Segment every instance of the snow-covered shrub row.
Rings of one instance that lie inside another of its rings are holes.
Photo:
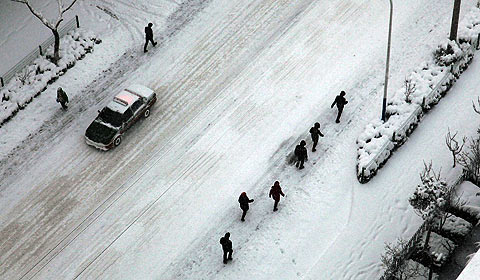
[[[371,121],[357,139],[357,177],[361,183],[366,183],[375,175],[377,171],[388,159],[393,151],[404,143],[409,135],[415,128],[422,118],[423,114],[439,101],[446,93],[458,77],[468,66],[471,61],[478,42],[480,31],[480,8],[474,8],[459,25],[459,43],[454,41],[446,40],[440,44],[429,59],[407,76],[404,86],[394,93],[387,104],[386,113],[387,120],[384,122],[377,119]]]
[[[14,76],[4,87],[0,89],[0,95],[1,99],[0,104],[0,126],[13,117],[18,111],[22,109],[37,96],[46,89],[47,85],[55,80],[62,75],[70,68],[75,65],[76,61],[82,59],[85,55],[93,50],[94,44],[102,42],[92,32],[81,29],[76,29],[71,31],[61,38],[59,53],[60,58],[56,66],[48,58],[53,57],[53,46],[48,47],[44,56],[40,56],[30,65]]]

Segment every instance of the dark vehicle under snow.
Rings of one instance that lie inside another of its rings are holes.
[[[146,118],[150,115],[150,108],[157,100],[156,95],[154,91],[142,85],[132,85],[127,88],[115,96],[113,100],[105,107],[101,110],[95,120],[90,124],[85,133],[86,143],[99,149],[104,150],[108,150],[115,146],[120,145],[122,138],[122,134],[134,123],[142,116]]]

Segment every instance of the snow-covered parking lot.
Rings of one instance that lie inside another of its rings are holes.
[[[86,28],[95,29],[103,41],[92,53],[61,77],[17,116],[0,128],[0,279],[7,279],[330,279],[378,279],[382,272],[380,259],[385,243],[411,236],[421,222],[407,202],[417,183],[424,161],[432,160],[448,180],[456,181],[461,169],[451,169],[451,156],[443,141],[448,128],[462,135],[473,136],[479,124],[478,117],[471,108],[471,101],[478,96],[480,64],[477,57],[447,95],[425,118],[404,146],[398,150],[375,178],[363,186],[356,178],[356,138],[370,119],[380,117],[388,21],[388,1],[346,0],[318,1],[255,0],[165,1],[96,1],[79,1],[73,9],[86,17]],[[453,1],[406,0],[395,3],[392,45],[390,88],[399,88],[409,72],[425,59],[449,31]],[[156,90],[158,99],[148,120],[139,122],[130,129],[120,146],[109,152],[102,152],[85,145],[84,131],[100,109],[120,90],[132,83],[141,83]],[[287,162],[295,146],[302,138],[307,140],[309,159],[304,170],[298,170]],[[223,265],[219,240],[228,230],[232,234],[233,262]],[[154,34],[161,44],[143,54],[143,28],[150,21],[154,22]],[[348,101],[340,124],[335,124],[336,111],[329,106],[341,89],[346,91]],[[278,212],[272,212],[273,202],[267,194],[276,179],[287,196],[281,200]],[[69,109],[65,113],[55,101],[55,90],[61,85],[71,96]],[[324,135],[313,154],[308,129],[318,120]],[[243,223],[237,200],[243,190],[254,200]],[[475,5],[475,0],[463,0],[462,15]],[[111,18],[104,10],[112,11],[118,19]]]

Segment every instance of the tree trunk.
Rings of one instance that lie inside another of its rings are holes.
[[[433,274],[432,265],[433,267],[433,261],[432,261],[429,268],[428,280],[432,280]]]
[[[426,251],[428,247],[428,245],[431,233],[432,224],[429,223],[427,227],[427,233],[425,239],[423,250],[426,252]]]
[[[59,55],[60,37],[57,29],[52,29],[52,33],[53,31],[55,41],[54,42],[54,55],[53,60],[52,62],[57,65],[57,63],[59,59]]]
[[[457,37],[457,34],[459,17],[461,2],[461,0],[455,0],[454,5],[452,19],[450,35],[450,40],[456,41]]]

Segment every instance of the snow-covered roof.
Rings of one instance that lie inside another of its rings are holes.
[[[139,99],[140,97],[124,90],[115,96],[113,100],[106,106],[113,111],[115,111],[123,114],[129,106]]]
[[[135,84],[128,86],[125,90],[132,93],[133,93],[142,97],[148,98],[153,94],[153,90],[145,86],[138,84]]]

